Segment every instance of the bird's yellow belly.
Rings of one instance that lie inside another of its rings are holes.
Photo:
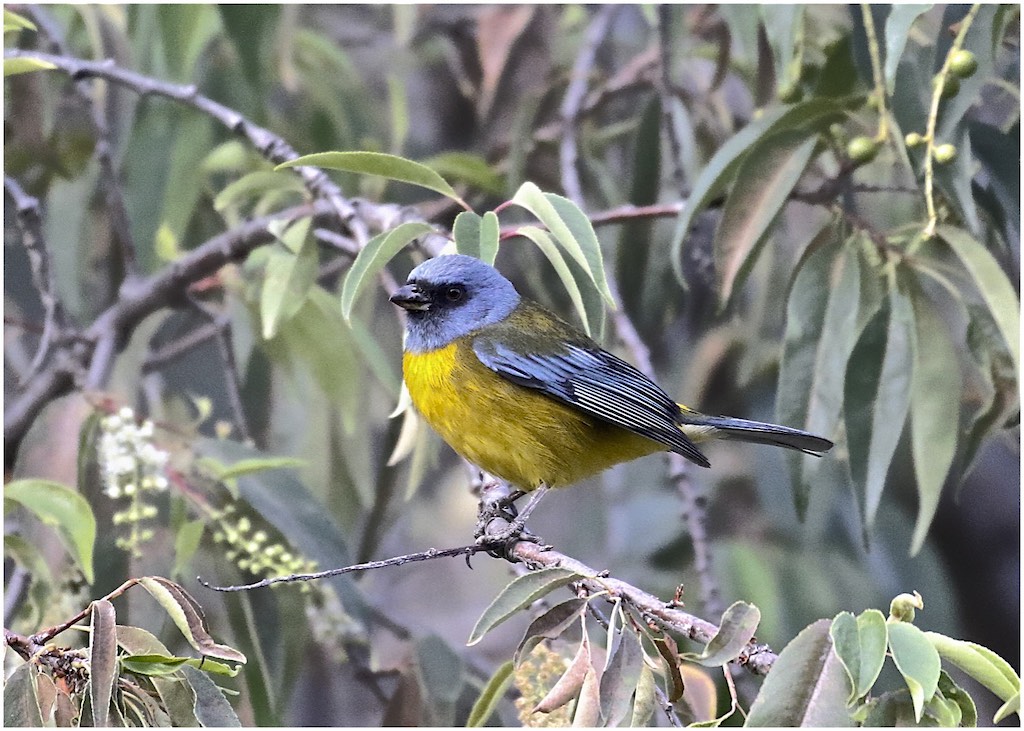
[[[417,410],[453,449],[477,466],[525,490],[533,490],[542,483],[555,487],[571,484],[619,463],[666,449],[662,445],[592,417],[542,394],[504,379],[481,364],[469,346],[454,343],[446,347],[425,353],[405,353],[403,360],[404,379]]]

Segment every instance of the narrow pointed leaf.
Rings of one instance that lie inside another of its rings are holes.
[[[894,89],[897,69],[907,41],[911,27],[917,18],[932,7],[932,4],[893,4],[886,20],[885,29],[885,52],[884,75],[888,94],[892,94]]]
[[[1000,707],[994,715],[992,723],[997,724],[1012,714],[1020,715],[1020,692],[1018,691],[1014,696]]]
[[[466,723],[466,727],[482,727],[488,722],[514,678],[514,665],[512,661],[505,661],[490,678],[472,707]]]
[[[201,659],[181,657],[161,654],[139,654],[125,656],[120,659],[122,667],[127,670],[138,674],[150,676],[158,676],[169,675],[176,672],[184,665],[188,665],[209,673],[234,677],[239,673],[239,667],[233,668],[217,661],[205,657]]]
[[[427,224],[415,222],[406,222],[389,231],[373,237],[359,253],[352,264],[343,284],[341,299],[342,311],[345,319],[350,319],[354,302],[368,281],[377,275],[397,253],[415,239],[432,232],[433,228]]]
[[[950,427],[959,423],[961,383],[961,376],[956,349],[945,324],[935,312],[933,305],[918,286],[911,287],[916,336],[913,340],[915,348],[911,395],[911,441],[919,507],[910,552],[914,556],[922,546],[938,505],[942,490],[956,451],[958,430]]]
[[[151,681],[174,727],[199,727],[199,722],[195,715],[195,693],[190,686],[181,678],[161,677],[152,677]]]
[[[114,683],[117,677],[117,643],[115,609],[108,600],[98,600],[92,603],[90,626],[89,657],[90,662],[89,681],[89,698],[91,707],[93,726],[104,727],[109,725],[109,711]]]
[[[849,695],[850,683],[842,665],[834,651],[829,633],[831,622],[822,618],[804,629],[780,654],[751,706],[746,726],[822,726],[845,727],[852,726],[853,722],[846,708],[846,700]]]
[[[281,233],[279,240],[282,245],[272,247],[267,256],[260,302],[263,337],[268,340],[274,337],[281,326],[289,321],[301,308],[310,290],[315,283],[319,261],[316,243],[308,236],[311,219],[305,218]]]
[[[960,712],[960,725],[964,727],[977,727],[977,710],[973,699],[967,691],[957,685],[945,671],[941,671],[938,683],[938,689],[944,698],[951,700],[959,706]]]
[[[889,467],[910,408],[910,375],[912,371],[912,311],[906,295],[895,287],[883,302],[882,306],[861,332],[846,364],[844,390],[844,410],[851,474],[856,486],[864,496],[865,524],[872,527],[880,501]]]
[[[639,680],[636,687],[630,723],[630,727],[647,727],[656,707],[657,700],[656,691],[656,683],[653,672],[648,668],[646,664],[642,664]]]
[[[586,676],[577,701],[573,717],[572,727],[583,728],[595,728],[600,720],[600,703],[601,705],[599,678],[596,670],[592,665]]]
[[[740,164],[745,155],[758,140],[773,133],[794,128],[813,130],[839,116],[848,100],[816,98],[786,107],[779,107],[767,111],[760,117],[746,126],[719,148],[694,182],[687,202],[677,221],[671,244],[671,262],[678,281],[684,283],[682,267],[682,247],[698,214],[733,181]]]
[[[922,631],[909,622],[889,622],[888,633],[889,648],[897,668],[903,676],[910,692],[914,707],[916,720],[920,722],[925,703],[931,699],[937,688],[941,666],[939,654]]]
[[[378,176],[423,187],[450,198],[468,210],[469,206],[461,199],[451,185],[434,170],[420,163],[401,157],[385,153],[354,151],[335,151],[306,155],[279,165],[276,169],[310,166]]]
[[[589,335],[593,335],[589,313],[594,310],[593,304],[585,301],[579,285],[568,266],[562,254],[546,231],[534,226],[525,226],[518,229],[518,234],[532,241],[545,255],[551,263],[563,284],[580,318],[584,331]],[[603,307],[598,300],[597,306],[603,314]]]
[[[534,712],[549,713],[563,706],[574,698],[582,687],[588,674],[593,673],[589,638],[584,628],[583,636],[574,658],[567,669],[541,701],[535,707]]]
[[[6,58],[3,62],[3,76],[7,77],[30,72],[35,71],[55,69],[56,67],[53,63],[40,59],[29,57],[20,57],[16,58]]]
[[[179,585],[164,578],[151,576],[142,578],[139,582],[158,602],[192,646],[205,656],[222,659],[230,662],[245,663],[246,659],[244,655],[233,648],[215,643],[207,631],[193,599]]]
[[[227,185],[215,198],[213,202],[214,209],[221,212],[230,207],[247,203],[251,199],[256,198],[272,191],[291,191],[301,195],[304,189],[297,177],[292,174],[265,170],[261,170],[247,174]]]
[[[25,479],[13,481],[4,487],[4,498],[15,501],[37,516],[43,523],[57,529],[58,534],[86,578],[87,583],[92,584],[94,580],[93,565],[93,552],[96,535],[96,524],[91,507],[81,494],[61,484],[44,480]]]
[[[513,661],[514,665],[518,666],[522,659],[528,655],[539,642],[546,638],[553,639],[559,636],[579,618],[587,606],[588,600],[584,598],[574,598],[556,605],[538,617],[530,624],[514,654]]]
[[[615,727],[619,725],[630,709],[630,700],[638,690],[643,664],[643,653],[639,639],[635,631],[626,625],[622,630],[618,646],[609,661],[600,681],[601,716],[605,727]]]
[[[195,694],[194,714],[203,727],[240,727],[241,723],[220,688],[204,673],[187,665],[182,667],[183,674]]]
[[[771,226],[811,160],[818,138],[800,130],[787,130],[760,140],[747,152],[736,174],[736,181],[724,207],[713,245],[720,309],[724,309],[731,300],[733,293],[741,287],[758,254]]]
[[[984,245],[962,230],[948,225],[941,225],[937,230],[939,236],[952,248],[973,280],[999,328],[1013,358],[1016,370],[1020,372],[1020,303],[1010,281],[997,262]]]
[[[9,10],[3,9],[3,33],[16,30],[27,30],[36,31],[36,26],[30,20]]]
[[[3,711],[4,727],[8,728],[17,727],[43,727],[43,721],[37,697],[35,678],[36,668],[30,663],[24,663],[16,668],[6,680],[4,686],[4,696]]]
[[[581,577],[580,575],[568,569],[553,567],[531,572],[518,577],[505,587],[485,610],[472,629],[467,645],[473,645],[479,642],[487,632],[506,620],[515,613],[548,593]]]
[[[990,650],[978,644],[954,639],[935,632],[926,632],[925,636],[940,655],[942,659],[955,665],[987,688],[1002,700],[1007,701],[1020,692],[1021,680],[1007,662]]]

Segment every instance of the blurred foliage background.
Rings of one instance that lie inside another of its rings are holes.
[[[814,618],[886,605],[898,592],[919,590],[926,601],[919,625],[986,645],[1020,668],[1018,342],[1004,330],[1019,309],[1019,8],[983,5],[962,41],[979,65],[931,115],[932,75],[941,71],[969,6],[871,6],[885,77],[876,78],[859,6],[438,6],[9,5],[37,27],[5,34],[6,45],[113,64],[164,83],[185,84],[279,136],[300,153],[364,149],[402,155],[435,168],[481,213],[509,199],[524,181],[576,198],[563,176],[566,125],[574,130],[580,206],[591,214],[622,305],[666,390],[703,411],[826,429],[838,447],[812,467],[766,448],[731,444],[709,448],[713,470],[687,473],[698,505],[680,499],[661,457],[646,458],[547,497],[530,526],[558,549],[667,599],[683,584],[687,609],[710,620],[737,598],[761,607],[759,639],[779,649]],[[40,478],[76,486],[96,515],[95,580],[90,586],[43,523],[10,504],[4,527],[21,549],[5,552],[5,627],[28,633],[63,620],[129,577],[156,574],[180,581],[202,605],[212,632],[250,657],[241,675],[217,682],[240,693],[233,703],[244,725],[462,724],[485,679],[513,652],[527,619],[508,622],[471,649],[464,645],[475,619],[514,574],[502,560],[436,561],[329,580],[310,593],[291,587],[218,595],[193,580],[235,583],[310,560],[322,568],[469,542],[477,508],[466,467],[434,436],[421,429],[397,464],[401,325],[385,294],[424,255],[423,247],[402,250],[344,320],[336,295],[353,256],[349,233],[318,218],[310,230],[301,298],[281,300],[280,325],[268,333],[264,278],[283,245],[264,246],[195,283],[134,327],[101,377],[78,373],[14,437],[5,418],[7,478]],[[216,236],[310,199],[301,179],[191,102],[101,81],[73,81],[63,69],[10,75],[5,82],[5,174],[38,203],[57,296],[69,330],[88,326],[130,288]],[[114,516],[124,505],[105,495],[97,452],[103,417],[127,405],[156,424],[153,443],[170,454],[170,487],[148,498],[156,509],[134,554]],[[55,361],[59,343],[33,364],[49,306],[36,285],[17,200],[8,184],[5,202],[5,401],[14,404]],[[372,234],[416,217],[450,230],[458,206],[427,191],[371,176],[331,173]],[[503,240],[496,264],[523,292],[570,317],[573,302],[549,262],[523,237]],[[904,342],[894,328],[908,306],[922,357],[948,354],[929,394],[907,407],[913,352],[885,361],[903,374],[904,389],[888,393],[867,375]],[[706,545],[721,607],[705,607],[684,508],[706,511]],[[174,629],[146,597],[128,594],[118,621],[148,628],[174,650]],[[937,437],[933,459],[944,466],[925,488],[907,409]],[[938,238],[918,237],[929,221],[924,152],[954,144],[955,160],[933,164]],[[850,407],[870,395],[874,430],[848,438]],[[761,130],[738,147],[763,150],[724,169],[721,151],[749,129]],[[807,352],[801,351],[793,319],[817,315],[820,331]],[[565,122],[574,66],[589,48],[582,94]],[[237,563],[275,542],[292,562]],[[602,343],[631,360],[612,316]],[[975,246],[990,251],[984,276],[959,252]],[[906,145],[907,133],[924,134],[932,117],[935,144]],[[833,404],[808,407],[807,379]],[[807,500],[802,521],[794,504],[793,473]],[[937,506],[915,533],[922,496]],[[507,700],[492,721],[519,723]],[[783,133],[784,158],[761,142]],[[138,271],[118,253],[133,241]],[[608,26],[594,42],[596,19],[604,12]]]

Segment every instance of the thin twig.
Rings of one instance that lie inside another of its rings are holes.
[[[876,33],[872,12],[871,5],[863,2],[861,6],[862,19],[864,26],[872,69],[874,88],[873,93],[878,102],[879,122],[875,138],[875,142],[884,143],[888,137],[889,123],[886,101],[887,97],[882,65],[881,52]]]
[[[67,325],[63,307],[56,293],[55,276],[48,247],[43,232],[38,199],[26,193],[19,183],[12,177],[4,175],[4,186],[15,205],[17,226],[21,234],[21,240],[29,259],[33,285],[39,295],[44,311],[44,319],[39,344],[25,377],[29,379],[36,373],[46,357],[58,331]]]
[[[243,442],[252,443],[251,435],[241,396],[241,386],[232,344],[232,336],[231,321],[227,313],[219,312],[196,297],[190,295],[190,301],[216,328],[216,339],[222,362],[229,403],[232,409],[238,430]]]
[[[195,348],[217,337],[220,328],[216,322],[207,322],[177,339],[170,342],[151,352],[143,362],[141,371],[145,374],[158,370],[167,364],[186,354]]]
[[[562,186],[567,197],[578,204],[582,204],[582,192],[577,165],[578,151],[576,137],[576,125],[586,94],[590,74],[596,60],[597,49],[603,41],[610,27],[612,18],[619,8],[614,5],[604,5],[598,10],[587,29],[582,48],[576,58],[560,111],[563,122],[562,137],[560,145],[560,162]]]
[[[701,605],[705,613],[716,617],[721,616],[724,610],[718,585],[712,569],[710,546],[706,529],[706,520],[707,516],[706,499],[689,477],[690,466],[685,458],[677,454],[668,454],[670,479],[679,493],[683,516],[694,548],[694,569],[697,574],[699,582]]]

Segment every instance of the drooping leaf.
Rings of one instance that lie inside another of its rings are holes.
[[[359,253],[353,262],[344,281],[341,298],[342,312],[346,320],[351,319],[351,312],[356,298],[368,281],[377,275],[397,253],[414,240],[433,231],[432,227],[424,223],[406,222],[391,230],[373,237]]]
[[[93,725],[97,727],[103,727],[108,725],[111,696],[117,675],[117,641],[115,609],[108,600],[97,600],[92,603],[90,626],[89,655],[90,666],[89,677],[89,697],[91,706]]]
[[[775,63],[775,75],[780,89],[784,89],[798,82],[800,74],[800,47],[803,41],[804,6],[799,4],[766,4],[759,7],[767,39],[771,47],[773,59]]]
[[[463,151],[448,151],[423,160],[423,164],[434,170],[447,179],[462,182],[484,193],[496,196],[502,196],[505,192],[505,182],[503,176],[492,167],[484,158],[479,155]]]
[[[892,94],[895,84],[896,74],[909,34],[912,25],[919,16],[931,8],[933,4],[909,4],[894,4],[891,9],[886,20],[885,29],[885,51],[884,76],[888,93]]]
[[[208,675],[185,664],[181,670],[195,695],[194,714],[203,727],[241,727],[240,721],[221,690]]]
[[[52,62],[30,57],[18,57],[14,58],[5,58],[3,62],[3,74],[5,78],[11,76],[27,73],[34,71],[47,70],[58,68]]]
[[[300,468],[306,466],[306,461],[298,458],[279,456],[267,456],[240,460],[230,465],[214,470],[214,476],[220,480],[228,480],[244,475],[252,474],[266,470],[294,468]]]
[[[841,115],[844,107],[850,104],[850,100],[815,98],[786,107],[780,107],[767,111],[740,131],[719,148],[694,182],[686,204],[677,221],[671,248],[671,261],[678,281],[683,284],[682,259],[682,246],[698,213],[703,209],[732,182],[744,156],[758,140],[773,133],[791,129],[813,130]]]
[[[761,619],[760,610],[755,605],[740,601],[736,601],[724,613],[720,621],[719,630],[699,655],[692,659],[706,666],[722,666],[735,659],[753,638]]]
[[[217,195],[212,204],[217,211],[223,211],[229,207],[242,205],[250,199],[255,199],[271,191],[288,191],[301,195],[304,189],[300,181],[294,175],[276,171],[260,170],[247,174],[225,186]]]
[[[185,664],[210,673],[232,677],[238,674],[240,667],[233,668],[217,661],[206,658],[198,659],[159,654],[127,655],[121,658],[121,664],[124,669],[141,675],[152,676],[163,676],[175,673]]]
[[[646,664],[642,664],[639,679],[636,688],[629,727],[647,727],[657,705],[656,683],[653,673]]]
[[[25,479],[12,482],[4,486],[4,497],[23,506],[37,516],[44,524],[56,528],[59,536],[83,573],[88,584],[92,584],[94,580],[93,565],[93,552],[96,535],[96,522],[90,505],[79,493],[61,484],[44,480]]]
[[[505,661],[495,672],[484,687],[473,706],[466,722],[466,727],[483,727],[490,719],[514,678],[514,666],[513,661]]]
[[[18,30],[27,30],[36,31],[36,26],[28,19],[5,8],[3,11],[3,33]]]
[[[931,699],[937,688],[941,663],[938,653],[924,633],[917,627],[907,622],[889,622],[888,631],[888,639],[890,651],[897,668],[903,676],[910,692],[917,722],[921,720],[924,704]]]
[[[643,653],[639,638],[632,628],[626,626],[621,629],[620,639],[600,679],[601,718],[606,727],[617,727],[630,709],[630,702],[635,692],[637,692],[643,666]]]
[[[866,527],[872,527],[879,506],[889,466],[901,435],[910,405],[910,383],[912,360],[913,313],[908,299],[902,291],[893,286],[881,308],[862,330],[845,366],[844,409],[852,479],[864,497]]]
[[[472,629],[467,645],[473,645],[479,642],[486,633],[509,618],[515,613],[550,592],[580,578],[579,574],[567,569],[553,567],[530,572],[516,578],[504,588],[485,610]]]
[[[744,156],[736,175],[736,182],[726,202],[713,244],[720,308],[724,309],[731,300],[733,293],[741,287],[757,256],[772,224],[812,158],[817,141],[816,136],[799,130],[790,129],[759,139]]]
[[[301,308],[310,290],[315,284],[319,261],[316,243],[308,235],[311,219],[304,218],[283,232],[279,238],[282,245],[275,245],[269,250],[266,260],[263,285],[260,297],[260,312],[264,339],[274,338],[280,327],[291,319]]]
[[[959,423],[961,378],[957,353],[946,325],[936,313],[933,304],[916,285],[910,288],[916,332],[910,409],[911,415],[911,442],[919,506],[910,552],[914,556],[922,546],[938,505],[941,492],[954,457],[957,444],[957,430],[949,427]]]
[[[43,721],[37,696],[35,678],[36,670],[31,663],[24,663],[16,668],[12,674],[6,679],[4,686],[4,700],[3,707],[4,726],[8,728],[15,727],[43,727]]]
[[[954,639],[935,632],[925,632],[924,635],[944,660],[955,665],[990,690],[1002,700],[1007,701],[1020,692],[1021,680],[1008,663],[991,650],[975,643]]]
[[[177,584],[161,577],[150,576],[141,578],[139,582],[158,602],[192,646],[204,656],[221,659],[232,662],[245,664],[246,658],[242,653],[228,646],[215,643],[207,631],[202,618],[197,610],[195,601]]]
[[[522,659],[528,655],[539,642],[546,638],[553,639],[559,636],[578,619],[587,606],[588,600],[584,598],[574,598],[561,603],[554,606],[531,622],[514,654],[513,663],[517,667]]]
[[[937,228],[938,236],[948,244],[963,264],[989,309],[1009,349],[1018,373],[1020,370],[1020,303],[1009,280],[995,259],[984,245],[962,230],[948,225],[942,225]]]
[[[584,625],[582,638],[575,655],[569,666],[547,694],[535,707],[534,712],[549,713],[563,706],[573,699],[582,688],[588,674],[592,674],[593,670],[589,638]],[[599,706],[596,713],[600,713]]]
[[[850,692],[849,680],[834,650],[829,633],[831,622],[822,618],[806,628],[783,649],[764,682],[750,709],[746,726],[828,726],[845,727],[854,725],[845,704]]]
[[[938,689],[944,698],[957,704],[960,710],[960,725],[964,727],[977,727],[977,710],[973,699],[968,692],[958,686],[945,671],[941,671],[938,683]]]
[[[596,296],[585,298],[577,281],[560,251],[556,246],[547,232],[535,226],[524,226],[518,229],[519,234],[531,240],[545,255],[551,263],[567,291],[581,320],[584,331],[591,336],[595,336],[596,328],[592,328],[591,319],[592,315],[596,317],[598,322],[603,322],[603,304],[593,288],[588,290]],[[582,286],[587,289],[585,281]]]
[[[420,163],[401,157],[384,153],[359,151],[335,151],[306,155],[279,165],[276,169],[304,166],[312,166],[378,176],[419,186],[438,193],[451,199],[467,210],[472,210],[458,195],[448,182],[432,169]]]
[[[586,675],[574,710],[572,727],[581,728],[595,728],[600,720],[601,703],[599,679],[595,668],[591,665]]]

